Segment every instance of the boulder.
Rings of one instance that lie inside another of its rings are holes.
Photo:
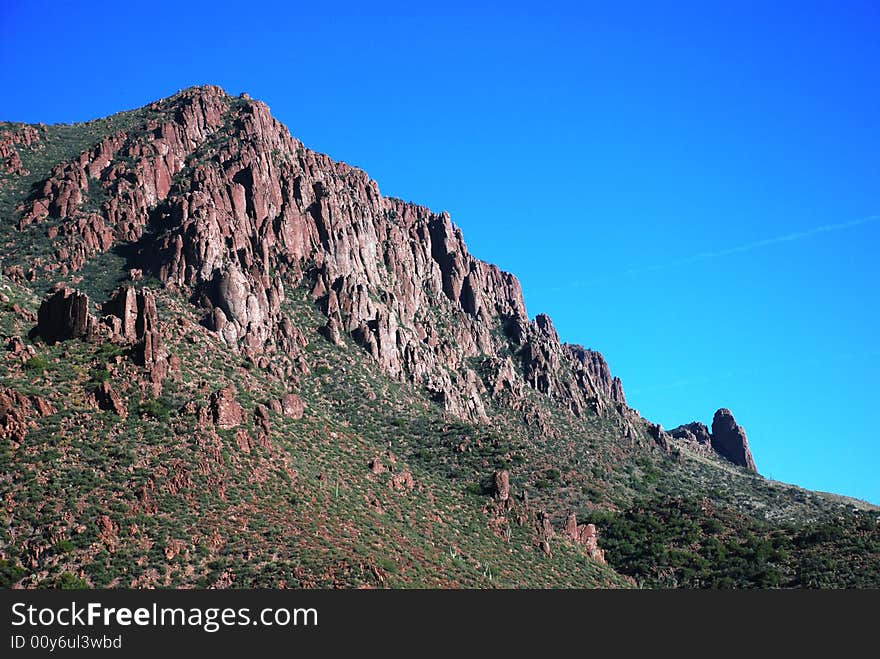
[[[215,425],[223,429],[230,429],[236,427],[242,423],[244,419],[244,412],[242,407],[237,401],[235,397],[238,392],[232,384],[215,392],[210,396],[209,407],[211,416]]]
[[[280,402],[282,413],[286,416],[296,420],[302,418],[303,414],[304,414],[305,404],[299,396],[295,394],[289,393],[281,397]]]

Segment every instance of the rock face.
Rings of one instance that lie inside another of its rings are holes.
[[[135,344],[135,358],[145,368],[156,395],[161,391],[161,384],[169,369],[168,355],[163,346],[159,330],[159,323],[154,294],[148,290],[137,290],[124,285],[112,293],[110,299],[101,306],[106,315],[104,319],[110,330],[112,339]]]
[[[321,332],[339,346],[346,334],[390,376],[420,384],[452,415],[486,422],[488,401],[493,398],[518,409],[523,406],[522,385],[534,387],[577,415],[627,411],[622,388],[599,353],[561,343],[549,317],[528,318],[517,278],[471,256],[450,215],[384,196],[364,172],[304,148],[260,101],[230,97],[217,87],[191,88],[146,108],[140,127],[118,132],[68,162],[59,164],[20,210],[20,228],[52,218],[57,261],[44,267],[77,270],[88,258],[121,242],[138,246],[130,267],[186,294],[204,310],[204,321],[231,349],[258,352],[277,350],[295,360],[298,340],[282,308],[287,287],[304,283],[327,320]],[[134,305],[127,293],[117,302],[123,335],[130,336]],[[99,190],[103,199],[99,211],[89,197]]]
[[[316,330],[342,349],[354,342],[390,377],[418,384],[451,416],[488,423],[494,404],[517,410],[531,433],[548,433],[547,410],[531,402],[526,388],[532,388],[575,416],[606,416],[631,445],[647,439],[666,452],[673,437],[712,449],[738,464],[754,469],[743,432],[722,414],[710,437],[706,427],[688,423],[669,434],[628,408],[622,385],[599,352],[561,342],[550,318],[542,313],[530,322],[517,278],[473,257],[449,215],[381,195],[377,185],[364,172],[307,149],[272,117],[267,106],[247,97],[232,98],[216,87],[190,88],[133,114],[139,124],[115,133],[69,161],[58,164],[19,209],[19,228],[53,219],[47,232],[55,247],[54,262],[34,265],[61,273],[78,269],[93,255],[123,244],[131,256],[127,265],[132,282],[151,275],[199,306],[204,322],[230,350],[242,350],[257,362],[270,353],[281,373],[307,372],[304,334]],[[152,293],[123,286],[104,306],[114,338],[134,344],[156,394],[169,368]],[[47,298],[40,309],[38,331],[50,342],[89,334],[95,327],[86,296],[64,287]],[[317,327],[299,327],[285,312],[286,290],[303,287],[327,320]],[[20,148],[40,148],[41,131],[20,129],[0,136],[0,156],[11,158]],[[288,401],[285,413],[296,418],[303,414],[300,405]]]
[[[108,382],[102,382],[94,391],[95,401],[99,408],[105,410],[112,411],[123,419],[127,417],[127,409],[122,399],[111,386]]]
[[[695,421],[691,423],[682,425],[670,431],[670,435],[677,439],[687,441],[697,448],[706,449],[711,449],[711,438],[709,430],[703,423]]]
[[[245,417],[242,406],[238,403],[235,397],[237,392],[234,386],[230,385],[215,392],[210,396],[209,407],[210,413],[214,424],[223,429],[229,429],[234,428],[241,424]]]
[[[712,451],[734,464],[744,467],[750,471],[757,472],[744,429],[736,423],[730,410],[723,408],[716,411],[713,420],[711,434],[704,423],[696,421],[682,425],[672,430],[669,435],[679,441],[684,442],[693,449],[706,452]]]
[[[301,398],[294,394],[285,394],[280,400],[282,414],[295,420],[302,418],[304,413],[305,405]]]
[[[670,447],[669,442],[670,434],[663,430],[662,425],[648,422],[647,427],[648,435],[653,439],[659,448],[665,452],[668,452]]]
[[[712,425],[711,443],[714,450],[728,460],[753,472],[757,471],[748,443],[745,432],[741,426],[737,425],[732,413],[726,407],[715,412]]]
[[[42,301],[38,311],[38,316],[36,332],[45,341],[50,344],[74,338],[85,338],[93,331],[95,324],[94,318],[89,311],[89,300],[88,296],[68,287],[63,287],[50,294]]]
[[[499,470],[494,473],[493,478],[493,492],[496,499],[502,502],[508,501],[510,497],[510,487],[509,472],[506,470]]]
[[[694,450],[704,453],[710,453],[714,450],[712,447],[712,437],[706,424],[696,421],[679,426],[669,431],[669,435],[681,442],[684,442]]]

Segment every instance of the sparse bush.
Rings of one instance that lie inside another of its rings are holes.
[[[83,589],[88,588],[88,584],[85,580],[78,578],[69,572],[64,572],[55,580],[54,587],[62,590]]]
[[[170,417],[170,409],[162,400],[154,398],[143,402],[139,405],[138,412],[141,417],[151,417],[164,422],[168,421]]]
[[[9,588],[20,579],[26,572],[26,570],[16,563],[10,560],[0,560],[0,588]]]
[[[25,367],[28,371],[41,372],[49,368],[49,361],[40,355],[36,355],[27,360]]]

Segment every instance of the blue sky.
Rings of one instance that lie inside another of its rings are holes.
[[[520,276],[530,314],[549,312],[563,339],[600,349],[623,382],[630,404],[667,428],[696,419],[709,423],[716,407],[728,406],[747,431],[760,472],[773,478],[880,502],[877,424],[880,347],[877,343],[880,216],[880,8],[872,2],[625,3],[480,3],[331,3],[220,3],[44,4],[6,1],[0,11],[0,118],[23,121],[80,121],[145,104],[193,84],[211,83],[264,100],[306,145],[367,170],[385,193],[450,211],[474,254]]]

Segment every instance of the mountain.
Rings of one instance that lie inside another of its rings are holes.
[[[517,278],[473,257],[449,215],[385,196],[364,172],[307,149],[259,101],[200,86],[132,111],[76,125],[0,124],[0,234],[3,281],[0,333],[6,346],[0,391],[4,515],[2,580],[17,587],[246,587],[384,587],[873,586],[880,584],[878,510],[870,505],[766,480],[758,475],[745,434],[728,409],[718,409],[710,429],[696,421],[667,432],[628,407],[622,386],[598,351],[561,342],[548,315],[529,320]]]

